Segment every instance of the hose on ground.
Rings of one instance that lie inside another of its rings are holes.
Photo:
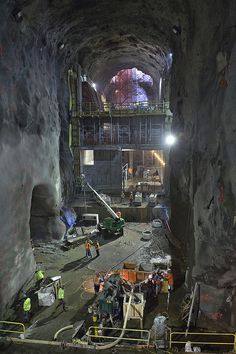
[[[127,310],[122,329],[122,331],[120,335],[114,342],[104,345],[96,345],[95,349],[98,350],[102,350],[109,349],[113,347],[119,343],[122,339],[124,335],[127,324],[128,318],[129,310],[133,296],[133,291],[134,289],[132,287],[131,291],[128,304],[127,306]]]
[[[69,325],[67,326],[66,326],[60,329],[56,332],[54,336],[54,340],[56,341],[59,334],[62,332],[73,328],[73,325]]]

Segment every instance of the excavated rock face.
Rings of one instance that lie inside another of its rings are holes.
[[[196,280],[202,283],[202,300],[208,308],[208,314],[210,318],[224,321],[235,328],[236,325],[232,309],[235,305],[233,286],[236,284],[235,262],[236,258],[235,229],[235,199],[236,195],[235,184],[236,149],[235,140],[235,101],[233,97],[235,93],[236,56],[235,37],[236,33],[234,19],[236,7],[234,2],[214,2],[214,9],[205,2],[196,2],[189,18],[189,24],[186,35],[187,39],[183,44],[181,35],[174,44],[174,66],[172,70],[172,108],[174,112],[174,130],[178,136],[178,144],[171,152],[171,170],[172,228],[184,247],[185,260],[192,271],[192,280]],[[213,309],[209,309],[214,302],[219,304]],[[211,286],[213,290],[208,291],[204,284]],[[222,289],[226,289],[223,297]]]
[[[1,32],[0,55],[1,93],[0,99],[1,135],[0,144],[2,221],[1,226],[2,247],[1,288],[1,312],[32,273],[34,268],[34,260],[30,244],[30,232],[33,239],[59,237],[63,231],[57,216],[61,203],[71,195],[73,182],[71,156],[68,146],[68,97],[66,72],[70,65],[78,62],[100,89],[121,69],[135,67],[152,76],[154,80],[166,67],[166,54],[171,50],[173,54],[171,93],[172,110],[174,115],[174,130],[178,136],[178,143],[171,151],[171,174],[172,228],[183,249],[183,271],[188,264],[193,278],[215,289],[234,284],[235,244],[235,139],[234,103],[236,70],[235,27],[235,1],[219,1],[143,0],[109,1],[82,0],[78,1],[64,0],[18,0],[19,10],[22,10],[22,22],[14,0],[1,5]],[[228,314],[224,321],[235,326]],[[220,289],[219,297],[224,308],[224,298]],[[15,9],[14,18],[10,13]],[[232,300],[229,306],[235,306]],[[175,25],[175,35],[172,29]]]

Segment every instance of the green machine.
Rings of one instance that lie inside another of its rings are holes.
[[[81,177],[82,185],[83,187],[87,187],[93,192],[96,197],[102,204],[107,210],[110,213],[111,217],[108,217],[103,220],[103,222],[98,225],[98,229],[105,234],[113,235],[118,236],[122,236],[123,234],[123,230],[125,223],[124,219],[118,216],[114,211],[107,203],[97,192],[86,180],[85,182],[85,177],[83,174]]]
[[[104,219],[102,223],[99,224],[99,231],[113,235],[120,236],[124,235],[123,234],[123,230],[125,223],[124,219],[122,218],[117,218],[115,219],[111,217],[108,217]]]

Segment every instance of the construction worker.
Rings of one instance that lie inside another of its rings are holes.
[[[122,215],[120,210],[118,209],[116,212],[117,217],[120,218],[121,218],[121,214]]]
[[[173,275],[170,268],[169,270],[168,268],[167,273],[164,273],[164,277],[168,282],[168,289],[169,291],[173,291],[173,287],[174,281]]]
[[[146,279],[147,289],[147,300],[149,301],[153,298],[155,291],[155,282],[153,278],[153,276],[151,273],[148,277],[147,281]]]
[[[96,239],[95,244],[96,256],[97,258],[100,254],[100,250],[99,252],[100,248],[100,245],[98,241]]]
[[[65,310],[66,312],[66,309],[64,297],[64,287],[62,286],[60,286],[58,290],[57,297],[59,301],[59,303],[56,308],[56,309],[60,306],[62,306],[64,312]]]
[[[155,286],[155,291],[156,297],[160,291],[162,283],[162,279],[163,281],[161,274],[158,273],[160,272],[156,272],[153,277],[154,282]]]
[[[26,322],[29,322],[31,315],[31,299],[25,295],[24,294],[23,301],[23,306],[24,318]]]
[[[94,330],[94,334],[97,338],[99,334],[98,329],[99,331],[98,325],[98,321],[97,323],[98,319],[98,316],[96,312],[93,312],[92,316],[93,326],[95,327]]]
[[[37,289],[39,290],[41,286],[41,284],[44,279],[44,275],[43,271],[39,270],[37,270],[36,272],[35,270],[36,285]]]
[[[93,280],[94,284],[94,289],[96,295],[99,291],[100,289],[101,278],[99,273],[96,273]]]
[[[85,243],[86,257],[89,258],[87,257],[92,257],[91,250],[91,245],[94,243],[88,238]]]

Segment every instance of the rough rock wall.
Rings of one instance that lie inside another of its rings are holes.
[[[0,87],[1,91],[0,100],[0,164],[1,168],[0,201],[1,205],[0,222],[1,247],[0,252],[1,267],[0,278],[0,317],[2,318],[7,306],[20,288],[31,276],[35,268],[35,263],[30,238],[60,238],[64,231],[64,226],[60,221],[58,216],[61,203],[61,179],[59,159],[59,153],[61,149],[61,158],[68,153],[64,147],[64,126],[60,145],[61,123],[63,119],[65,125],[65,108],[60,107],[58,101],[63,102],[62,95],[65,90],[66,80],[63,87],[59,67],[58,59],[52,55],[50,48],[39,42],[31,29],[22,24],[17,23],[10,15],[10,8],[6,5],[0,6],[2,20],[0,26],[1,39],[0,48]],[[63,172],[70,161],[69,158],[61,168]]]
[[[235,220],[236,181],[235,108],[236,70],[236,40],[235,18],[236,10],[235,1],[216,1],[211,4],[207,2],[192,2],[189,13],[188,25],[182,28],[182,33],[173,40],[174,60],[172,72],[172,109],[174,113],[174,124],[173,129],[178,136],[178,144],[172,149],[171,158],[172,174],[171,172],[172,226],[185,251],[185,267],[189,265],[193,279],[215,287],[215,299],[223,286],[227,287],[230,294],[234,294],[232,285],[236,283],[236,272],[232,273],[236,266]],[[219,315],[215,317],[235,327],[236,323],[231,315],[224,313],[224,307],[233,305],[233,295],[230,300],[222,303],[219,309]]]

